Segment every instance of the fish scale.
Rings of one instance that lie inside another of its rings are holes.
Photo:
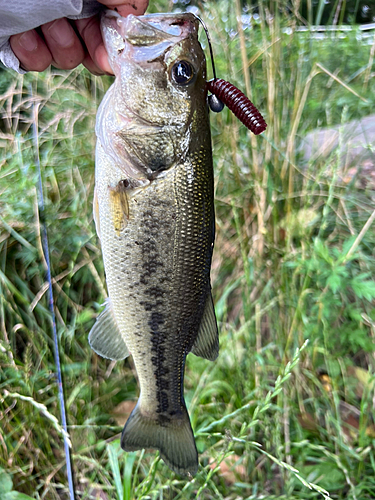
[[[194,474],[198,466],[197,450],[184,399],[183,386],[185,359],[189,352],[213,360],[218,355],[218,335],[211,293],[210,272],[214,235],[213,175],[210,134],[205,83],[205,59],[197,38],[197,19],[191,14],[148,16],[123,18],[112,13],[105,17],[102,24],[103,36],[116,77],[98,112],[94,217],[101,242],[109,299],[89,335],[90,344],[98,354],[113,359],[122,359],[131,353],[141,386],[139,399],[123,430],[120,446],[129,451],[145,448],[158,448],[163,459],[172,470],[185,475]],[[192,68],[193,76],[187,84],[173,81],[173,67],[182,60]],[[129,82],[139,84],[130,93]],[[146,102],[153,108],[148,117]],[[119,32],[125,41],[122,48]],[[150,74],[155,84],[149,83]],[[180,31],[177,36],[176,21]]]

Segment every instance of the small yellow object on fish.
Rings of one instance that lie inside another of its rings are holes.
[[[102,18],[102,34],[116,79],[105,96],[98,111],[96,129],[97,136],[94,217],[101,243],[109,296],[105,309],[99,316],[89,335],[90,346],[102,357],[118,360],[132,354],[140,385],[139,399],[124,428],[121,439],[121,447],[127,451],[150,448],[159,450],[162,458],[173,471],[185,475],[194,475],[198,468],[198,457],[194,437],[184,399],[183,386],[185,359],[189,352],[210,360],[216,360],[219,350],[217,326],[211,292],[210,271],[214,239],[214,194],[210,131],[207,101],[205,56],[198,40],[198,19],[190,13],[122,17],[110,10]]]

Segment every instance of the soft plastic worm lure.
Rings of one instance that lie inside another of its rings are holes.
[[[229,82],[222,79],[213,79],[208,82],[207,85],[209,91],[232,111],[237,118],[252,132],[256,135],[260,134],[266,129],[267,125],[263,117],[256,107],[252,103],[239,89]],[[210,108],[214,111],[216,111],[216,103],[213,99],[209,99]]]
[[[266,129],[267,125],[262,115],[249,99],[236,87],[229,82],[222,79],[217,79],[215,68],[212,48],[208,30],[202,19],[197,16],[203,27],[206,33],[210,52],[214,78],[207,83],[207,89],[212,93],[208,97],[208,102],[211,110],[215,112],[221,112],[225,104],[243,124],[252,132],[256,135],[260,134]]]

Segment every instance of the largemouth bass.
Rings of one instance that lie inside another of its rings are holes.
[[[194,437],[184,399],[183,386],[185,359],[189,352],[210,360],[216,359],[218,352],[218,333],[211,292],[210,270],[214,238],[214,202],[211,145],[206,89],[206,71],[204,54],[198,40],[198,19],[189,13],[121,17],[110,11],[102,20],[103,36],[116,79],[101,103],[97,117],[96,181],[94,203],[94,216],[101,243],[109,296],[105,309],[98,318],[89,335],[90,344],[99,355],[112,359],[122,359],[132,353],[140,385],[139,399],[124,428],[121,439],[121,447],[127,451],[149,448],[158,449],[163,460],[175,472],[186,475],[195,474],[198,467],[198,457]]]

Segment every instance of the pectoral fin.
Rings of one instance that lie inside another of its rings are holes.
[[[94,325],[89,334],[89,343],[91,347],[96,353],[105,358],[116,360],[120,360],[129,356],[129,352],[119,330],[109,298],[106,302],[106,307],[98,317]]]
[[[129,207],[128,200],[126,192],[126,187],[127,181],[120,181],[117,186],[109,191],[110,197],[110,203],[114,228],[118,236],[122,230],[126,227],[128,221],[129,215]]]
[[[210,290],[207,297],[207,298],[205,307],[200,326],[197,337],[191,351],[194,354],[203,358],[213,361],[217,358],[219,351],[219,346],[218,331],[212,296]]]

